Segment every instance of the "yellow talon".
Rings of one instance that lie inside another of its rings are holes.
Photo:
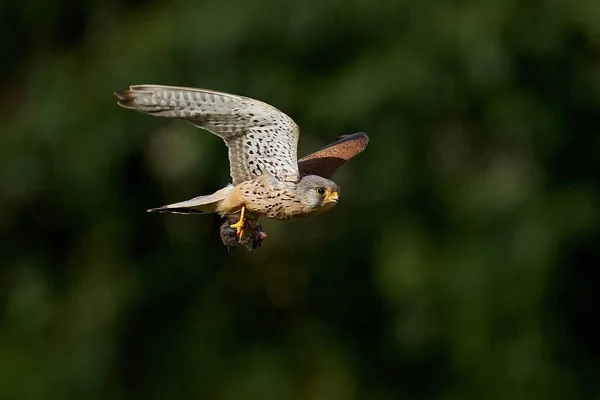
[[[241,238],[243,233],[245,222],[244,214],[245,210],[245,206],[243,206],[241,210],[241,213],[239,221],[235,224],[230,225],[231,228],[235,228],[237,231],[236,235],[240,240]]]

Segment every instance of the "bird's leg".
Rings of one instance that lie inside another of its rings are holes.
[[[241,210],[241,213],[239,221],[235,224],[230,225],[231,228],[235,228],[237,231],[236,236],[237,234],[238,239],[241,239],[243,233],[244,227],[245,217],[244,219],[245,206],[243,206]]]

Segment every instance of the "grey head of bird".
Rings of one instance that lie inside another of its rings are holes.
[[[299,198],[302,203],[310,212],[320,213],[325,211],[340,203],[340,188],[335,182],[317,175],[305,175],[300,181],[297,186],[297,193]]]

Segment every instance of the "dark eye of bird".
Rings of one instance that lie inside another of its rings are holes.
[[[323,195],[325,193],[325,189],[322,187],[321,187],[317,189],[318,194]]]

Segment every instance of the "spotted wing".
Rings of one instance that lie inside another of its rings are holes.
[[[155,85],[133,85],[127,90],[115,93],[120,106],[156,116],[183,119],[220,137],[224,140],[229,150],[230,172],[234,185],[253,179],[267,172],[277,179],[284,181],[297,181],[299,177],[297,158],[297,145],[299,137],[299,128],[291,118],[274,107],[260,101],[241,96],[209,90]]]
[[[298,161],[299,167],[302,174],[307,175],[312,174],[321,176],[328,179],[332,177],[336,170],[348,160],[363,151],[367,146],[370,138],[364,133],[360,132],[355,134],[342,136],[338,138],[332,143],[313,153],[304,157]]]

